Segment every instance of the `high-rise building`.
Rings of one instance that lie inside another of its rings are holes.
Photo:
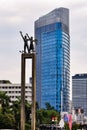
[[[36,48],[36,54],[37,52],[36,61],[36,97],[40,107],[43,108],[45,108],[45,103],[48,102],[57,110],[60,111],[60,110],[64,111],[68,111],[69,109],[70,88],[70,45],[69,26],[69,10],[61,7],[62,8],[58,8],[45,15],[41,17],[37,20],[35,22],[35,37],[38,41]]]
[[[77,74],[73,76],[72,77],[72,102],[75,109],[81,108],[82,109],[83,109],[85,114],[87,115],[87,74]]]

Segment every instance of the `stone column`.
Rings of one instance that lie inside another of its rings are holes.
[[[35,54],[33,54],[32,59],[32,116],[31,129],[34,130],[35,130],[36,118],[35,114],[36,104],[36,58]]]
[[[25,130],[25,69],[26,65],[25,67],[27,57],[28,59],[32,59],[32,114],[31,125],[31,129],[34,130],[35,130],[36,119],[35,112],[36,107],[35,109],[36,99],[36,54],[34,53],[23,53],[21,56],[21,130]]]
[[[25,54],[22,54],[21,57],[21,130],[25,130],[25,57],[24,59]]]

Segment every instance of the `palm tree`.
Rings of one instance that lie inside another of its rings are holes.
[[[0,92],[0,103],[2,111],[2,113],[7,113],[5,112],[9,111],[10,107],[9,103],[11,102],[10,99],[10,98],[7,94],[6,96],[6,92]]]

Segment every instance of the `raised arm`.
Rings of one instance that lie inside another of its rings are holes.
[[[29,39],[30,41],[30,38],[28,34],[26,32],[26,35]]]
[[[22,31],[20,31],[21,36],[23,39],[24,41],[23,33],[22,35]]]

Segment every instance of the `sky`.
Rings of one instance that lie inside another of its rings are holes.
[[[70,76],[72,76],[78,73],[87,73],[87,59],[86,61],[87,53],[87,0],[0,0],[0,80],[9,80],[13,83],[20,83],[21,81],[21,53],[18,51],[23,50],[23,41],[20,35],[19,31],[22,31],[24,36],[24,34],[28,33],[29,35],[34,37],[34,23],[39,17],[48,13],[56,8],[63,7],[68,8],[70,11],[70,60],[71,64],[70,71],[71,72]],[[26,78],[26,82],[28,81],[28,77],[31,76],[31,61],[29,60],[27,61]]]

